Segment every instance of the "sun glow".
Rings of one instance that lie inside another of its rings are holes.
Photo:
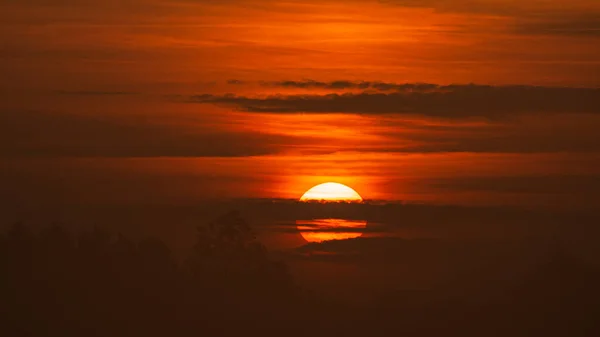
[[[342,201],[359,202],[363,200],[361,196],[357,192],[351,188],[345,185],[337,183],[330,182],[315,186],[307,191],[300,199],[300,201]]]
[[[352,220],[333,218],[325,219],[297,220],[296,225],[299,232],[307,242],[320,242],[334,240],[343,240],[359,238],[366,227],[367,222],[363,220]],[[300,201],[341,202],[362,202],[362,197],[353,189],[345,185],[338,183],[329,182],[315,186],[307,191],[300,199]]]
[[[328,219],[316,219],[314,220],[300,220],[296,221],[296,225],[304,239],[308,242],[319,242],[335,240],[344,240],[357,238],[361,236],[366,227],[366,221],[358,220]]]

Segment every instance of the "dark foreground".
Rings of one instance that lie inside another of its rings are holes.
[[[444,297],[425,292],[408,292],[392,291],[367,303],[352,304],[302,289],[296,285],[285,264],[273,260],[237,213],[229,213],[208,226],[199,228],[193,252],[183,261],[174,258],[166,245],[157,240],[132,241],[97,229],[76,235],[55,226],[36,233],[18,224],[0,237],[0,331],[5,336],[293,336],[600,336],[600,271],[558,249],[550,252],[520,280],[511,283],[497,282],[484,295],[466,292],[463,296]]]

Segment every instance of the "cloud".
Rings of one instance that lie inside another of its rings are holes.
[[[384,114],[417,115],[446,118],[460,118],[479,117],[493,119],[507,118],[532,113],[544,113],[548,114],[563,113],[600,113],[600,88],[545,87],[537,86],[492,86],[471,84],[467,85],[452,85],[442,86],[418,84],[395,84],[396,92],[388,93],[371,92],[313,95],[276,95],[261,97],[240,96],[232,94],[221,95],[203,94],[189,97],[189,101],[206,104],[229,105],[236,107],[241,111],[261,113],[346,113],[372,115]]]
[[[148,123],[130,122],[84,116],[33,111],[0,112],[0,157],[21,157],[25,156],[50,157],[156,157],[164,156],[181,157],[233,157],[262,155],[275,153],[281,150],[281,144],[290,141],[290,137],[247,132],[241,132],[210,130],[202,130],[192,131],[171,126]]]
[[[466,92],[453,99],[452,86],[437,86],[429,84],[388,84],[406,91],[329,95],[291,96],[274,96],[262,98],[246,98],[234,95],[197,95],[194,99],[204,103],[233,105],[242,111],[265,112],[251,107],[268,105],[272,112],[265,114],[218,112],[207,109],[209,113],[205,115],[194,106],[184,107],[193,111],[193,116],[175,115],[141,119],[113,112],[113,106],[89,108],[99,114],[94,116],[77,113],[53,113],[37,110],[17,110],[0,113],[0,157],[58,157],[237,157],[279,154],[306,155],[328,154],[340,152],[381,153],[426,153],[461,152],[488,153],[555,153],[562,152],[591,153],[600,152],[600,114],[576,106],[595,100],[580,93],[596,89],[565,89],[569,94],[548,94],[548,100],[562,99],[566,101],[570,95],[574,106],[569,109],[568,102],[551,106],[540,98],[537,102],[551,107],[548,112],[566,112],[550,114],[525,114],[523,108],[500,110],[477,108],[480,103],[467,101],[481,99],[467,87],[456,88]],[[94,96],[104,101],[104,95],[120,95],[126,93],[114,92],[70,92],[65,95],[83,95],[82,99],[88,100]],[[380,97],[397,105],[404,104],[422,109],[411,111],[402,106],[395,113],[392,107],[378,106]],[[316,113],[335,111],[333,115],[300,115],[307,105],[309,112]],[[372,103],[355,104],[357,97],[368,96]],[[487,117],[489,121],[474,121],[463,117]],[[523,93],[513,95],[531,106]],[[275,103],[287,105],[283,111],[275,111]],[[340,119],[335,114],[350,113],[363,115],[347,115]],[[521,91],[546,89],[522,87]],[[419,113],[427,117],[407,116]],[[444,99],[450,107],[441,106]],[[443,99],[436,95],[450,95]],[[308,97],[302,102],[298,97]],[[82,107],[73,103],[78,110]]]
[[[245,81],[235,79],[231,79],[227,81],[227,84],[232,85],[242,85],[246,83]]]
[[[600,37],[600,6],[592,1],[574,1],[564,4],[554,0],[532,0],[524,1],[502,0],[459,0],[455,1],[435,0],[379,0],[384,4],[394,6],[417,8],[430,8],[443,13],[456,13],[472,15],[497,16],[509,18],[514,21],[510,26],[515,33],[526,35],[555,35],[587,37]]]
[[[545,194],[560,194],[585,195],[598,199],[600,187],[600,176],[596,175],[556,175],[554,176],[517,176],[465,178],[441,179],[429,182],[431,186],[442,189],[469,191],[482,191],[506,193]]]
[[[395,6],[421,8],[430,8],[439,12],[456,13],[477,14],[498,16],[523,17],[538,15],[548,15],[568,11],[597,8],[592,1],[573,1],[567,6],[555,0],[529,0],[525,1],[517,0],[455,0],[451,1],[443,0],[378,0],[382,4]]]
[[[138,94],[137,92],[117,91],[84,91],[86,90],[78,91],[70,91],[61,90],[57,91],[57,93],[62,95],[83,96],[115,96],[134,95]]]
[[[387,130],[380,132],[391,139],[387,143],[387,151],[393,150],[395,144],[402,144],[401,140],[409,138],[411,142],[404,145],[404,149],[396,149],[400,152],[440,152],[537,153],[564,152],[592,153],[600,151],[600,134],[596,131],[600,124],[600,115],[566,114],[558,115],[540,115],[524,116],[507,121],[473,125],[461,125],[454,120],[444,125],[435,125],[407,126],[390,122]]]
[[[558,35],[584,37],[600,37],[600,13],[592,13],[590,14],[585,14],[550,17],[544,17],[521,21],[516,26],[516,32],[521,34],[540,35]]]
[[[382,4],[396,6],[422,8],[431,8],[441,12],[474,13],[481,13],[488,14],[492,13],[497,15],[504,14],[513,14],[519,7],[509,4],[506,0],[502,3],[496,0],[459,0],[455,1],[433,0],[379,0]]]
[[[312,89],[329,89],[333,90],[350,89],[370,89],[382,91],[419,91],[434,90],[438,89],[438,86],[434,84],[420,83],[394,83],[373,81],[375,82],[368,81],[352,82],[354,81],[341,80],[329,82],[325,82],[310,80],[306,80],[302,81],[285,81],[259,82],[262,86],[289,88]]]

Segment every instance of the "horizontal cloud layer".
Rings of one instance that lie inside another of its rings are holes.
[[[542,35],[560,35],[578,37],[600,37],[600,13],[586,13],[588,14],[568,15],[562,15],[554,17],[537,17],[533,19],[519,22],[516,26],[516,32],[521,34]]]
[[[150,97],[118,91],[54,91],[58,98],[68,100],[75,111],[53,112],[45,111],[42,107],[25,110],[16,108],[0,111],[0,157],[40,156],[45,157],[67,156],[76,157],[236,157],[282,154],[326,154],[340,152],[409,153],[464,152],[491,153],[545,153],[568,152],[587,153],[600,152],[600,88],[562,88],[521,86],[443,85],[416,83],[342,81],[324,82],[309,81],[261,82],[275,88],[302,88],[315,91],[308,95],[249,96],[208,94],[184,97],[184,101],[229,106],[248,113],[227,111],[212,107],[166,103],[166,108],[160,108],[156,119],[127,117],[129,104],[144,104]],[[95,113],[80,113],[81,105],[73,99],[98,100],[89,106]],[[330,94],[337,87],[354,92]],[[250,84],[242,81],[234,81],[235,86]],[[104,109],[96,105],[103,101]]]
[[[440,89],[438,85],[425,83],[396,83],[373,81],[363,81],[357,82],[345,80],[341,80],[329,82],[316,81],[312,80],[306,80],[302,81],[275,81],[269,82],[263,81],[259,83],[263,86],[272,87],[310,89],[330,89],[334,90],[341,89],[370,89],[382,91],[423,91]],[[239,85],[244,83],[243,81],[235,80],[229,80],[227,84],[234,84]]]
[[[513,86],[455,85],[440,86],[431,84],[404,84],[359,82],[357,83],[340,81],[327,83],[317,82],[278,82],[274,85],[316,88],[335,88],[340,86],[360,88],[360,86],[375,87],[383,86],[387,89],[395,89],[394,93],[383,93],[366,91],[358,93],[335,93],[316,95],[275,95],[264,97],[239,96],[231,94],[223,95],[203,94],[190,97],[189,102],[231,105],[242,111],[264,113],[344,113],[367,114],[409,114],[448,118],[456,118],[479,117],[496,119],[531,113],[600,113],[600,88],[541,87],[537,86]]]
[[[237,157],[263,155],[279,152],[280,148],[275,145],[291,141],[289,137],[246,132],[235,132],[223,130],[189,132],[172,126],[147,123],[137,123],[111,119],[60,113],[52,113],[40,111],[20,111],[16,112],[0,112],[0,157],[159,157],[163,156],[182,157]]]

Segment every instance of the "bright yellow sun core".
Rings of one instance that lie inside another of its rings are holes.
[[[315,186],[307,191],[300,199],[300,201],[344,201],[359,202],[363,200],[361,196],[357,192],[351,188],[345,185],[337,183],[329,182],[330,183],[325,183]]]

